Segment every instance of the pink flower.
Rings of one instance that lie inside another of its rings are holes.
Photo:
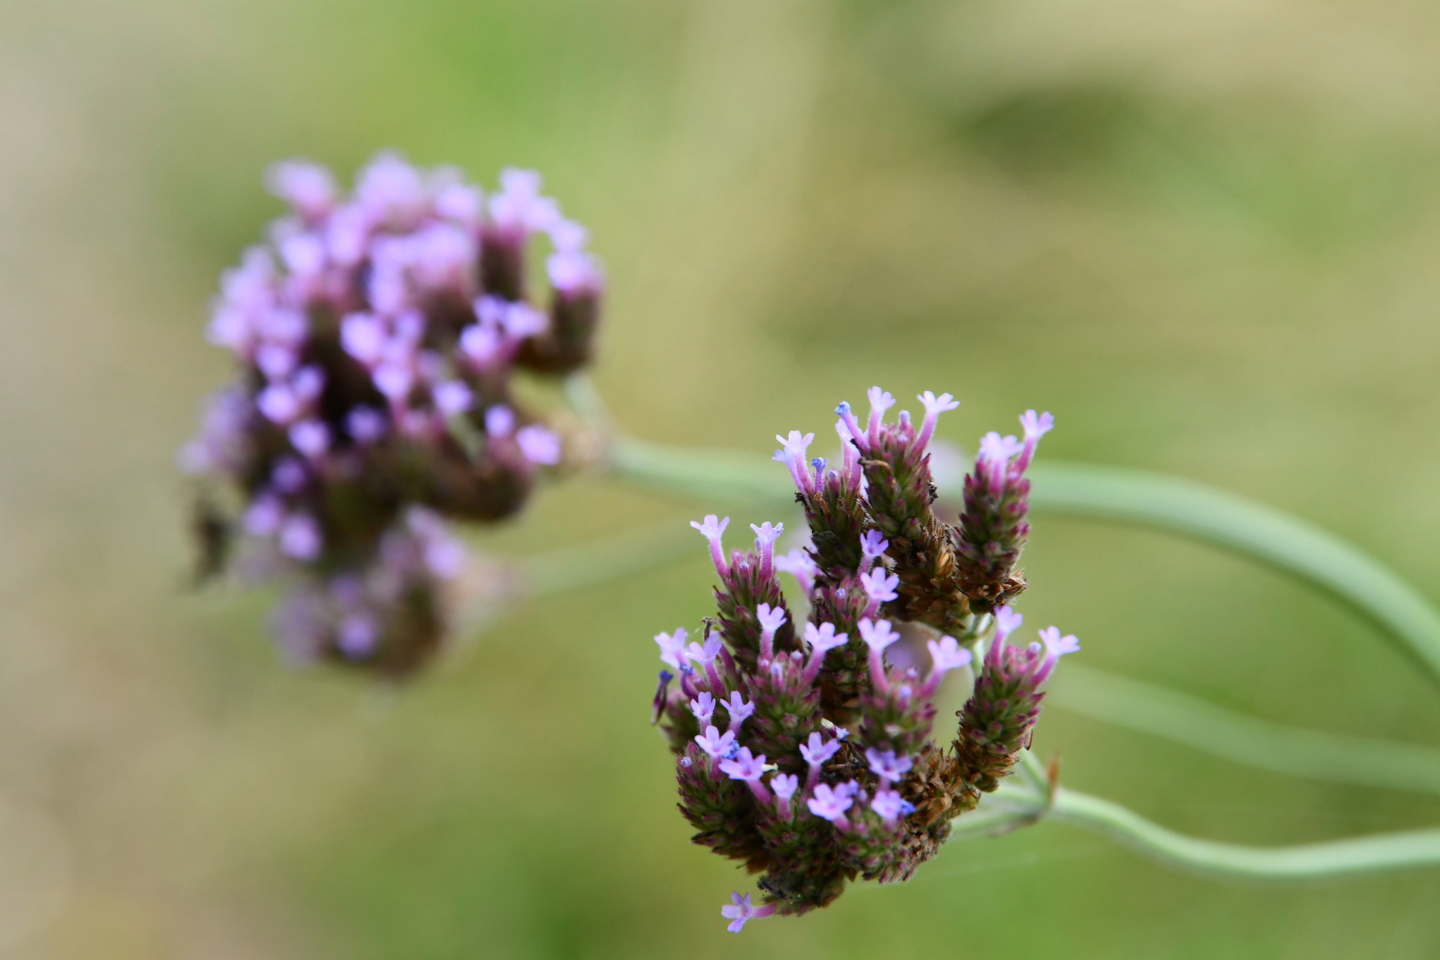
[[[727,927],[728,932],[739,933],[749,920],[767,917],[774,913],[775,905],[766,905],[756,908],[752,907],[750,895],[746,894],[743,896],[736,891],[732,895],[732,905],[722,906],[722,917],[732,921]]]

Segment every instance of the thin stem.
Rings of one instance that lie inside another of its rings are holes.
[[[1121,727],[1179,742],[1217,757],[1282,774],[1323,781],[1392,788],[1440,795],[1440,749],[1419,745],[1317,732],[1278,724],[1234,712],[1180,692],[1068,662],[1064,665],[1062,682],[1054,683],[1047,696],[1047,704]]]
[[[1060,786],[1051,799],[1031,788],[1006,784],[985,800],[977,813],[985,815],[973,828],[963,829],[966,818],[957,819],[955,836],[999,833],[1046,817],[1098,832],[1165,865],[1212,876],[1270,881],[1312,880],[1403,869],[1440,866],[1440,829],[1408,831],[1317,843],[1277,847],[1252,847],[1188,837],[1153,823],[1118,803]]]
[[[1408,831],[1294,846],[1262,848],[1229,844],[1189,837],[1161,827],[1117,803],[1060,787],[1048,816],[1099,832],[1160,862],[1201,873],[1220,876],[1277,881],[1316,879],[1411,868],[1440,866],[1440,829]]]
[[[1433,681],[1440,682],[1440,615],[1429,601],[1394,572],[1332,534],[1268,506],[1202,484],[1157,474],[1090,465],[1052,462],[1034,465],[1031,470],[1033,507],[1066,515],[1131,523],[1179,534],[1255,559],[1332,594],[1385,630]]]

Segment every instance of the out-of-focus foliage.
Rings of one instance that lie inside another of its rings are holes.
[[[910,885],[854,894],[829,911],[726,935],[719,895],[746,879],[684,841],[665,757],[647,723],[656,632],[706,613],[704,542],[686,564],[516,610],[415,687],[396,693],[327,674],[285,673],[263,633],[264,596],[186,595],[182,501],[170,458],[226,361],[200,338],[216,275],[277,211],[259,181],[268,160],[302,153],[346,171],[383,145],[482,175],[508,162],[541,168],[606,256],[613,294],[596,380],[624,424],[639,436],[769,454],[776,431],[828,427],[815,406],[882,382],[898,395],[948,389],[966,402],[940,432],[967,447],[1029,406],[1057,413],[1045,455],[1172,470],[1286,507],[1357,542],[1434,592],[1440,477],[1440,282],[1440,17],[1430,5],[1248,2],[755,0],[462,2],[8,2],[0,29],[0,325],[0,592],[0,949],[36,958],[713,957],[742,950],[804,958],[968,952],[987,957],[1427,957],[1435,952],[1440,875],[1426,873],[1314,887],[1234,887],[1168,873],[1090,836],[1049,824],[999,840],[953,844]],[[1182,542],[1036,515],[1022,612],[1080,635],[1087,661],[1298,726],[1435,743],[1440,726],[1433,690],[1351,614],[1276,576]],[[1291,842],[1440,822],[1435,800],[1264,775],[1054,709],[1037,746],[1063,752],[1065,778],[1187,832],[1249,842]],[[521,552],[709,511],[694,505],[576,484],[543,494],[532,513],[481,548]]]

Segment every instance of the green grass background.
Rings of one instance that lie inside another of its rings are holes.
[[[0,955],[50,960],[826,957],[1113,958],[1421,958],[1440,954],[1440,871],[1298,886],[1221,883],[1177,874],[1060,824],[949,847],[908,886],[855,889],[822,913],[725,934],[718,907],[745,877],[686,841],[664,750],[645,720],[656,664],[650,635],[706,614],[709,577],[703,551],[653,573],[518,608],[404,690],[380,689],[348,675],[285,671],[264,632],[268,595],[186,591],[182,490],[171,455],[192,429],[198,397],[228,373],[200,333],[217,275],[277,210],[258,182],[268,160],[306,154],[348,173],[378,147],[396,146],[421,163],[455,162],[488,183],[502,164],[535,165],[608,262],[612,290],[597,383],[622,422],[641,437],[769,454],[777,430],[827,430],[834,402],[879,382],[900,396],[949,389],[965,402],[940,433],[965,447],[1031,405],[1058,415],[1041,456],[1159,469],[1211,482],[1284,508],[1352,539],[1437,596],[1440,463],[1440,13],[1419,0],[625,0],[603,2],[7,0],[0,4],[0,898]],[[1438,697],[1376,633],[1328,600],[1245,563],[1156,535],[1040,516],[1027,558],[1026,618],[1080,634],[1086,663],[1178,688],[1266,718],[1339,732],[1440,743]],[[1177,830],[1248,843],[1295,842],[1440,823],[1435,800],[1261,774],[1055,709],[1045,716],[1038,747],[1063,752],[1066,783],[1114,797]],[[578,481],[547,490],[522,520],[477,546],[523,553],[707,512],[707,506]]]

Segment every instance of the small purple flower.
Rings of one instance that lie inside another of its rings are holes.
[[[779,606],[772,608],[768,603],[759,603],[756,609],[756,617],[763,631],[773,637],[774,633],[787,621],[787,615],[785,609]]]
[[[862,638],[872,651],[878,653],[900,639],[900,635],[891,628],[890,621],[886,620],[871,621],[868,617],[859,621],[859,628]]]
[[[722,735],[714,725],[707,725],[704,735],[697,735],[694,740],[710,757],[718,759],[730,756],[735,748],[735,734],[728,731]]]
[[[346,617],[342,620],[337,631],[336,644],[341,653],[351,659],[362,659],[374,652],[380,635],[378,625],[372,616],[362,613],[357,613]]]
[[[994,614],[996,629],[995,642],[1002,641],[1022,625],[1024,617],[1007,606],[998,607]]]
[[[288,434],[291,444],[302,454],[311,459],[320,458],[329,448],[331,440],[329,428],[322,422],[317,420],[304,420],[291,425]]]
[[[863,556],[873,561],[883,556],[888,548],[889,543],[877,529],[870,529],[861,537],[861,548]]]
[[[932,676],[937,676],[951,670],[967,666],[973,658],[971,651],[960,646],[955,638],[947,635],[942,637],[938,643],[934,640],[927,640],[927,646],[932,658]]]
[[[686,648],[685,653],[688,659],[703,665],[712,663],[719,654],[722,648],[722,641],[718,635],[711,635],[705,639],[703,644],[693,642]]]
[[[849,447],[846,435],[857,444],[868,450],[868,439],[865,433],[856,420],[849,403],[842,401],[834,411],[839,418],[837,425],[837,432],[840,436],[842,445]]]
[[[321,165],[301,160],[290,160],[273,163],[265,172],[265,184],[272,194],[288,204],[306,220],[319,220],[329,214],[337,198],[337,188],[330,171]]]
[[[902,816],[906,816],[915,810],[914,805],[903,799],[898,792],[883,788],[876,791],[875,795],[871,801],[871,809],[888,824]]]
[[[1055,659],[1070,653],[1078,652],[1080,648],[1077,637],[1073,635],[1061,636],[1059,628],[1053,625],[1038,632],[1042,640],[1048,657]]]
[[[885,413],[895,405],[895,400],[890,394],[876,385],[867,391],[867,397],[871,406],[871,410],[867,427],[867,438],[869,445],[873,446],[878,443],[879,429]]]
[[[375,385],[381,394],[385,396],[392,406],[400,406],[406,402],[413,388],[415,379],[413,370],[409,366],[399,363],[387,362],[376,368],[372,376]]]
[[[279,461],[275,466],[271,476],[271,484],[277,490],[286,494],[297,494],[305,487],[309,479],[309,473],[302,461],[294,457],[287,456]]]
[[[429,200],[428,193],[419,172],[395,152],[380,152],[358,173],[355,191],[358,206],[375,222],[398,228],[412,226],[426,211]]]
[[[456,380],[440,382],[433,389],[433,397],[437,410],[446,417],[454,417],[467,411],[472,407],[474,398],[471,389],[463,382]]]
[[[804,630],[804,640],[811,648],[813,652],[822,653],[845,645],[848,641],[848,633],[836,633],[835,625],[827,622],[818,625],[807,623]]]
[[[712,561],[717,571],[722,578],[729,578],[729,569],[724,557],[722,537],[730,518],[719,519],[716,515],[706,515],[703,522],[691,521],[690,525],[704,536],[709,543]]]
[[[814,439],[814,433],[802,435],[798,430],[792,430],[787,437],[777,435],[775,439],[783,445],[783,449],[776,452],[774,459],[786,464],[799,490],[808,495],[814,495],[816,490],[814,481],[805,468],[808,446]]]
[[[774,567],[777,571],[788,573],[795,577],[801,588],[807,595],[813,590],[815,578],[818,572],[817,568],[812,558],[802,549],[797,548],[786,554],[776,555],[773,560]]]
[[[255,348],[254,357],[256,365],[269,381],[283,380],[289,377],[299,366],[299,356],[296,350],[290,345],[275,343],[262,343]]]
[[[753,783],[757,782],[764,776],[766,755],[753,756],[748,748],[743,747],[730,759],[724,760],[719,764],[720,770],[732,779]],[[733,736],[727,732],[726,736]]]
[[[784,523],[774,524],[767,521],[759,526],[752,524],[751,528],[756,536],[756,549],[759,551],[774,544],[784,532]]]
[[[753,702],[746,702],[739,691],[732,691],[728,700],[719,700],[719,705],[725,707],[730,715],[731,719],[730,729],[738,731],[744,720],[754,714],[756,708]]]
[[[244,526],[247,532],[254,536],[270,536],[278,532],[285,519],[286,513],[284,505],[277,497],[263,495],[251,503],[244,516]]]
[[[899,585],[899,577],[895,574],[890,574],[882,567],[878,567],[868,573],[862,574],[859,578],[870,602],[867,612],[873,615],[880,603],[896,600],[898,595],[895,588]]]
[[[992,431],[983,436],[980,442],[979,456],[987,461],[1003,476],[1011,458],[1022,450],[1022,444],[1014,435],[1001,436],[998,432]]]
[[[716,700],[710,692],[700,692],[697,698],[690,701],[691,711],[701,725],[709,724],[713,716],[716,706]]]
[[[546,261],[547,276],[555,289],[561,293],[573,295],[600,290],[605,284],[604,273],[594,257],[583,251],[570,251],[560,250],[548,257]]]
[[[533,424],[519,429],[515,435],[516,441],[526,459],[537,465],[554,466],[562,460],[562,444],[558,435],[542,426]]]
[[[370,407],[357,406],[347,414],[345,423],[347,432],[357,443],[366,444],[375,442],[383,436],[386,428],[386,419],[383,413]]]
[[[279,425],[288,425],[302,414],[302,403],[290,385],[283,383],[272,383],[261,392],[256,401],[257,408],[266,418]]]
[[[777,773],[770,778],[770,787],[779,799],[788,802],[795,794],[799,785],[799,776]]]
[[[486,435],[492,439],[502,439],[508,437],[514,431],[515,419],[513,412],[507,405],[496,405],[488,408],[485,412],[484,421]]]
[[[907,756],[897,756],[893,750],[880,751],[876,748],[872,747],[867,749],[865,754],[867,762],[874,773],[879,777],[888,782],[895,782],[901,779],[913,766],[913,761]]]
[[[854,805],[854,797],[841,790],[833,789],[830,785],[821,783],[815,787],[813,796],[807,800],[807,805],[812,814],[828,821],[843,829],[849,825],[844,813]]]
[[[838,739],[826,741],[819,732],[813,732],[809,735],[808,742],[800,745],[799,750],[803,758],[810,767],[819,767],[832,758],[840,750],[840,743]]]
[[[950,411],[958,408],[961,404],[948,393],[942,394],[937,398],[931,391],[926,391],[917,397],[925,405],[926,415],[920,432],[916,438],[915,444],[917,448],[923,450],[933,435],[938,418],[941,413]]]
[[[684,649],[688,635],[684,627],[678,627],[673,635],[664,633],[657,634],[654,639],[660,649],[660,660],[678,670],[684,661]]]
[[[742,895],[735,891],[732,895],[732,905],[722,906],[722,917],[732,921],[727,927],[728,932],[739,933],[749,920],[767,917],[774,913],[775,905],[766,905],[756,908],[752,908],[750,894]]]
[[[1037,416],[1036,411],[1032,409],[1021,415],[1020,419],[1026,440],[1037,439],[1050,431],[1054,425],[1054,418],[1048,411]]]
[[[318,524],[313,517],[306,514],[297,514],[288,518],[281,526],[279,532],[279,542],[281,551],[288,556],[304,562],[314,561],[320,554],[323,546],[322,535]]]

